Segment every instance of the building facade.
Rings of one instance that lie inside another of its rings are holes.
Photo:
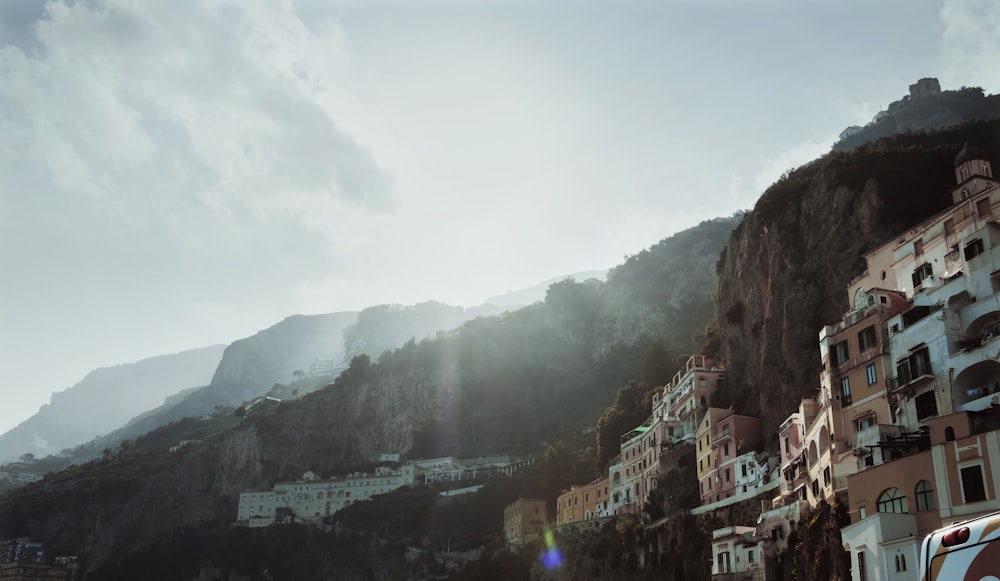
[[[521,546],[527,543],[540,538],[544,535],[546,516],[546,505],[544,500],[536,499],[521,498],[506,507],[504,511],[504,533],[507,544],[511,546]]]

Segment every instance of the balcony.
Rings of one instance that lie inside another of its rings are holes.
[[[956,405],[960,411],[983,411],[995,403],[1000,404],[1000,362],[991,359],[977,361],[964,369],[955,377],[953,391]]]
[[[634,440],[649,431],[654,421],[652,416],[644,421],[641,425],[622,435],[620,441],[620,445],[623,449]]]
[[[877,447],[881,443],[889,440],[893,438],[899,438],[902,434],[902,426],[882,424],[878,424],[869,427],[857,433],[855,441],[855,449],[869,450],[873,447]]]
[[[724,441],[733,439],[732,434],[727,430],[718,432],[718,434],[716,430],[713,430],[712,445],[713,447],[720,443]]]

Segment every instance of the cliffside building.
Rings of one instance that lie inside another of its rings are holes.
[[[737,414],[730,409],[710,408],[706,410],[696,435],[696,462],[701,504],[706,505],[724,500],[739,494],[753,494],[763,483],[769,472],[767,456],[762,456],[762,462],[757,459],[756,449],[762,441],[761,419]]]
[[[853,579],[874,579],[883,571],[895,571],[894,579],[916,579],[916,561],[922,537],[940,525],[1000,510],[1000,344],[1000,259],[1000,227],[995,220],[1000,211],[1000,184],[994,180],[986,154],[967,145],[955,159],[956,186],[952,191],[952,206],[867,254],[868,271],[849,285],[849,292],[861,296],[878,289],[896,290],[908,299],[904,309],[887,319],[891,376],[886,379],[887,424],[873,423],[856,432],[855,447],[872,453],[847,479],[852,524],[842,531],[844,546],[851,554]]]
[[[559,526],[567,524],[587,521],[611,515],[610,481],[608,477],[597,479],[585,485],[579,486],[575,485],[569,490],[562,493],[557,499],[557,514],[556,525]]]

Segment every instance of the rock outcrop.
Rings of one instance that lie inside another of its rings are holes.
[[[928,134],[906,134],[869,144],[848,153],[832,153],[794,171],[769,188],[735,231],[718,262],[719,282],[715,300],[720,358],[727,363],[727,383],[714,405],[734,405],[738,410],[763,416],[765,434],[775,434],[777,426],[798,404],[799,398],[816,393],[820,368],[818,334],[822,326],[838,321],[848,309],[847,283],[865,270],[863,254],[951,204],[950,188],[954,185],[953,160],[966,141],[984,146],[996,157],[1000,152],[1000,121],[994,120]]]

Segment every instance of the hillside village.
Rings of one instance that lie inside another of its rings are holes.
[[[695,461],[701,505],[690,512],[701,515],[745,500],[758,503],[757,518],[728,524],[711,531],[712,579],[775,579],[780,558],[802,516],[822,505],[840,505],[851,520],[841,531],[843,549],[850,555],[852,580],[916,579],[921,538],[942,525],[1000,510],[1000,341],[1000,222],[1000,184],[994,178],[986,153],[967,145],[956,157],[952,206],[866,254],[867,272],[845,284],[852,306],[839,323],[818,330],[822,365],[815,397],[808,398],[779,426],[777,456],[765,453],[760,420],[708,405],[716,386],[725,379],[725,364],[703,355],[692,355],[670,383],[654,393],[650,418],[621,437],[620,454],[613,460],[606,477],[570,488],[557,498],[555,520],[544,524],[536,517],[541,500],[521,498],[504,511],[504,531],[507,542],[515,548],[542,537],[548,524],[560,529],[599,525],[602,520],[629,514],[641,516],[649,530],[665,525],[667,518],[652,521],[643,510],[661,475],[675,469],[683,457]]]
[[[648,419],[620,436],[619,450],[603,477],[573,486],[557,497],[554,516],[541,498],[521,497],[503,510],[503,536],[512,550],[543,540],[548,532],[592,527],[628,515],[638,517],[655,540],[666,534],[672,515],[654,517],[651,500],[664,476],[690,462],[696,474],[699,506],[689,512],[698,516],[739,504],[754,507],[751,518],[725,523],[711,531],[712,579],[776,579],[800,521],[823,506],[837,507],[850,522],[840,529],[842,548],[850,557],[851,579],[916,579],[921,539],[944,524],[1000,510],[1000,341],[1000,252],[993,251],[1000,246],[1000,183],[994,179],[986,152],[968,145],[957,156],[951,206],[864,255],[867,271],[844,284],[852,308],[837,323],[818,330],[818,343],[822,364],[814,396],[802,399],[773,435],[764,434],[761,419],[710,405],[714,393],[726,380],[726,364],[704,354],[690,355],[668,384],[653,391]],[[300,481],[277,483],[271,490],[241,493],[236,524],[257,527],[286,522],[319,522],[351,504],[415,484],[482,479],[488,475],[511,474],[533,461],[506,457],[400,461],[399,454],[389,454],[374,472],[323,479],[308,471]],[[440,494],[463,494],[478,491],[480,483]],[[767,453],[767,440],[777,441],[777,454]],[[654,542],[652,551],[665,552],[665,543]]]

